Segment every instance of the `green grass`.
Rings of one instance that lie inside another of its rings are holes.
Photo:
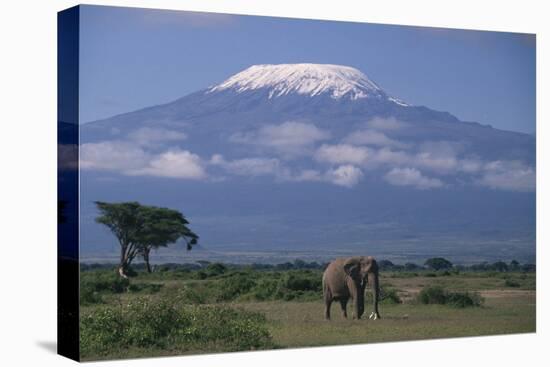
[[[413,276],[396,276],[394,272],[382,273],[380,282],[383,292],[392,296],[380,304],[381,320],[343,320],[338,302],[332,303],[332,321],[324,321],[320,286],[321,270],[260,271],[210,268],[205,278],[196,271],[166,271],[149,274],[141,273],[127,284],[116,279],[109,270],[95,270],[82,273],[81,322],[88,323],[82,342],[83,360],[205,353],[271,348],[289,348],[407,340],[535,332],[535,273],[478,273],[470,272],[432,277],[420,272]],[[460,308],[436,304],[420,304],[417,296],[423,288],[436,286],[444,289],[447,294],[479,294],[484,300],[481,306]],[[109,330],[114,330],[117,324],[120,330],[133,330],[133,334],[111,335]],[[248,336],[243,344],[235,340],[235,336],[241,328]],[[197,330],[227,330],[227,334],[212,332],[205,337]],[[370,297],[366,298],[365,315],[371,313]],[[153,320],[143,315],[151,312],[161,315]],[[140,308],[140,302],[157,306]],[[231,324],[232,319],[243,321]],[[347,310],[351,314],[351,301]],[[121,323],[128,326],[120,328]]]
[[[535,332],[535,295],[531,292],[527,295],[518,295],[494,298],[488,296],[485,307],[460,309],[439,305],[388,304],[380,307],[382,319],[374,321],[366,319],[356,320],[347,320],[342,318],[334,304],[332,321],[326,321],[322,319],[323,305],[319,302],[310,302],[306,303],[286,302],[251,303],[243,306],[247,309],[266,314],[270,324],[274,343],[284,347],[299,347],[409,340],[518,333]],[[369,308],[367,304],[366,309],[368,314]]]

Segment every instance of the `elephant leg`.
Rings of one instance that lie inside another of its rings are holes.
[[[346,298],[344,298],[340,300],[341,310],[342,308],[342,313],[343,317],[347,319],[347,305],[348,299]]]
[[[330,320],[330,308],[331,310],[332,299],[325,297],[325,315],[324,315],[326,320]]]

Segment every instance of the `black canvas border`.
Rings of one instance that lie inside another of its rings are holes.
[[[58,115],[57,128],[58,150],[57,185],[58,203],[58,228],[57,299],[58,303],[57,322],[57,350],[58,354],[77,361],[80,361],[79,324],[79,165],[78,152],[79,138],[79,68],[80,8],[78,6],[58,12],[57,49]]]

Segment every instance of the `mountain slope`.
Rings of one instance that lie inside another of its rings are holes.
[[[255,65],[217,84],[168,103],[81,125],[81,181],[85,191],[83,210],[93,217],[93,200],[135,200],[179,208],[196,219],[204,246],[291,248],[316,244],[323,248],[337,245],[354,249],[368,243],[387,248],[425,249],[444,243],[454,252],[495,251],[501,241],[512,241],[509,252],[530,256],[534,253],[535,139],[530,135],[496,129],[474,122],[465,122],[448,113],[408,104],[390,95],[360,71],[346,66],[308,64]],[[92,244],[99,228],[91,221],[83,232],[83,237]]]

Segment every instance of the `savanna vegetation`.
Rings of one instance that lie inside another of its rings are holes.
[[[342,344],[509,333],[530,332],[535,331],[535,279],[534,266],[515,262],[505,263],[507,268],[492,264],[479,264],[466,267],[453,265],[435,270],[431,265],[397,264],[381,260],[381,319],[376,321],[343,319],[335,307],[332,321],[324,321],[321,278],[325,265],[298,260],[292,263],[272,265],[260,264],[246,266],[215,263],[156,265],[149,274],[144,263],[134,264],[128,271],[129,277],[120,277],[117,266],[90,264],[81,267],[81,353],[84,360],[107,358],[218,352]],[[365,309],[370,310],[371,292],[367,289]]]
[[[82,264],[80,283],[80,322],[81,358],[85,360],[97,359],[267,349],[432,338],[531,332],[535,331],[535,266],[514,261],[459,266],[441,257],[428,259],[421,265],[413,263],[395,264],[387,260],[379,260],[380,280],[380,310],[382,318],[376,321],[347,319],[335,317],[330,321],[323,320],[322,275],[327,265],[299,260],[278,265],[262,264],[241,265],[201,262],[194,264],[168,264],[152,266],[150,260],[151,250],[184,241],[189,251],[198,243],[199,236],[189,228],[189,223],[183,214],[172,209],[142,205],[136,202],[116,203],[95,202],[100,214],[95,220],[113,232],[120,246],[120,262],[115,265]],[[367,311],[374,298],[368,289],[365,299]]]

